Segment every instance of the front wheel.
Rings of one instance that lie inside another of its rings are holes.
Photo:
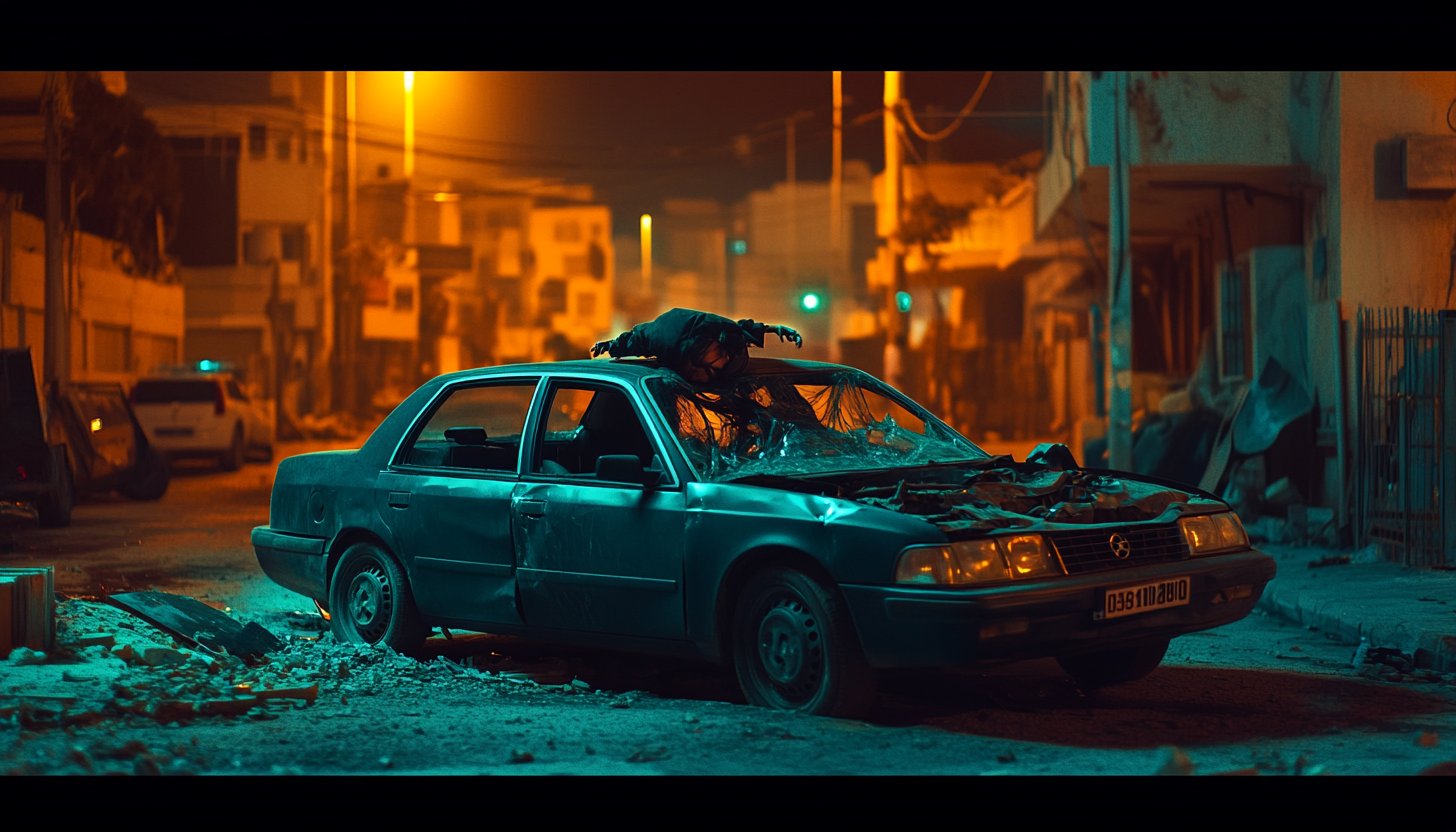
[[[733,624],[734,663],[739,683],[750,704],[774,709],[847,718],[863,716],[873,705],[876,693],[876,678],[866,659],[849,614],[837,592],[806,574],[788,568],[773,568],[752,575],[739,598]]]
[[[352,643],[383,644],[401,653],[410,654],[420,649],[429,633],[419,616],[405,572],[392,556],[374,544],[360,543],[349,548],[341,557],[330,584],[327,605],[332,632],[338,641]]]
[[[1058,665],[1080,684],[1089,687],[1103,687],[1137,680],[1148,676],[1160,664],[1169,646],[1169,642],[1165,640],[1142,646],[1057,658]]]

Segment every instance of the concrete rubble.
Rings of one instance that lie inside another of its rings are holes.
[[[73,599],[57,604],[56,647],[50,654],[18,647],[0,666],[0,731],[35,732],[150,719],[162,724],[187,724],[196,720],[274,720],[298,708],[327,707],[324,716],[351,717],[349,699],[386,691],[413,690],[432,696],[450,692],[471,694],[483,698],[549,692],[572,696],[592,693],[590,684],[570,677],[559,684],[542,684],[535,680],[561,678],[566,664],[493,671],[456,663],[442,657],[423,662],[377,646],[336,643],[329,633],[316,637],[295,636],[280,650],[251,662],[225,654],[185,647],[167,633],[122,610],[96,601]],[[143,750],[121,748],[109,757],[146,774],[158,765]],[[75,763],[88,771],[102,766],[96,753],[80,750]]]

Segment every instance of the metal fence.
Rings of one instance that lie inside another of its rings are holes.
[[[1393,559],[1409,566],[1456,567],[1456,417],[1456,311],[1403,309],[1362,309],[1358,312],[1356,333],[1359,364],[1358,535],[1363,543],[1378,541],[1386,546]]]

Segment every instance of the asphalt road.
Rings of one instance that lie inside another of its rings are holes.
[[[1449,682],[1383,683],[1358,678],[1349,663],[1353,645],[1335,643],[1319,632],[1258,613],[1232,626],[1176,639],[1163,666],[1144,680],[1100,691],[1082,692],[1050,659],[983,671],[887,675],[876,709],[865,723],[792,716],[746,707],[730,673],[699,665],[485,635],[456,634],[455,642],[430,639],[435,653],[497,669],[555,662],[598,689],[633,693],[626,708],[620,696],[487,691],[382,681],[364,697],[325,687],[317,706],[267,722],[215,720],[168,728],[145,720],[68,732],[0,734],[9,770],[64,771],[75,747],[133,737],[157,747],[189,749],[198,772],[797,773],[1155,773],[1181,748],[1198,774],[1239,771],[1269,774],[1412,774],[1456,757],[1456,686]],[[309,608],[307,600],[271,584],[259,571],[249,544],[249,529],[265,522],[274,465],[250,464],[234,474],[191,463],[176,470],[168,494],[156,503],[137,503],[110,495],[79,503],[71,528],[22,530],[1,565],[55,564],[58,591],[79,596],[152,588],[190,595],[287,634],[286,613]],[[329,445],[279,446],[280,456]],[[524,748],[531,751],[531,765],[510,763]]]

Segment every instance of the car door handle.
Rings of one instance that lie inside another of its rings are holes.
[[[409,507],[410,492],[405,492],[393,491],[389,493],[388,503],[391,508],[405,509]]]
[[[517,504],[519,512],[524,516],[542,517],[545,513],[546,505],[545,501],[529,500],[519,500]]]

